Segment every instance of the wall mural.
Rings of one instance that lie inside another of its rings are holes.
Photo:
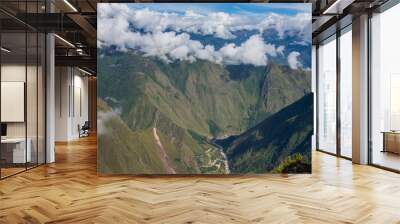
[[[313,131],[313,97],[311,91],[311,4],[245,3],[175,3],[125,3],[111,4],[98,4],[98,172],[113,174],[236,174],[259,173],[311,173],[311,138]]]

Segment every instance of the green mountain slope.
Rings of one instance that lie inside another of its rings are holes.
[[[114,112],[105,102],[98,98],[98,119],[99,117],[98,128],[99,131],[98,136],[98,155],[97,159],[98,163],[98,171],[101,173],[111,173],[115,171],[119,173],[136,173],[140,172],[147,173],[160,173],[164,172],[161,160],[157,154],[155,141],[150,130],[144,130],[139,133],[137,132],[133,132],[121,119],[118,114]]]
[[[165,160],[178,173],[222,173],[226,170],[220,150],[213,145],[208,143],[209,139],[225,137],[242,133],[282,108],[297,100],[310,90],[310,72],[287,70],[287,68],[273,64],[267,67],[241,66],[225,66],[199,60],[195,62],[179,61],[168,63],[152,57],[144,57],[133,52],[115,52],[111,54],[102,52],[99,58],[99,73],[98,79],[99,96],[113,111],[117,112],[121,122],[133,133],[140,133],[154,139],[151,135],[153,128],[157,129],[160,140],[167,155],[167,159],[163,159],[159,164],[151,164],[158,170],[165,171]],[[125,172],[120,165],[111,164],[109,169],[116,173]],[[144,167],[132,173],[150,173]],[[141,139],[132,138],[129,134],[118,138],[129,138],[141,143]],[[157,146],[154,142],[151,148],[157,155]],[[113,147],[117,157],[119,147]],[[129,158],[119,162],[128,164]],[[112,141],[113,136],[106,141]]]
[[[98,115],[99,119],[98,146],[98,172],[103,173],[134,174],[163,174],[167,173],[168,169],[163,162],[163,158],[158,150],[153,128],[132,131],[116,113],[102,100],[98,98]],[[158,135],[165,151],[168,156],[167,161],[170,167],[177,173],[225,173],[225,167],[223,161],[220,161],[222,157],[218,149],[208,143],[206,139],[182,128],[178,127],[164,118],[158,118],[157,126],[154,127],[158,130],[170,130],[165,132],[158,131]]]
[[[282,162],[286,161],[287,164],[286,169],[294,169],[297,167],[304,167],[303,172],[310,172],[310,159],[311,139],[313,124],[313,99],[312,94],[307,94],[306,96],[269,117],[252,128],[240,135],[221,140],[214,142],[224,147],[229,160],[230,168],[234,173],[261,173],[272,170],[279,165],[286,166]],[[303,159],[291,160],[290,157],[297,154]],[[280,171],[285,171],[283,166]],[[297,168],[298,172],[302,169]]]
[[[267,68],[241,65],[237,66],[223,66],[205,61],[199,61],[192,63],[184,61],[168,63],[153,58],[140,56],[133,53],[118,53],[120,54],[99,58],[99,69],[101,73],[99,77],[99,94],[101,98],[111,97],[118,100],[123,108],[122,117],[132,129],[139,129],[153,126],[155,111],[161,111],[180,126],[185,128],[189,127],[199,133],[206,135],[211,135],[211,130],[222,130],[233,133],[240,133],[263,119],[267,116],[294,102],[310,91],[310,73],[305,71],[293,70],[274,64]],[[133,116],[139,114],[139,117]]]

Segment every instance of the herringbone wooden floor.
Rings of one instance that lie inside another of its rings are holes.
[[[102,176],[96,175],[96,140],[92,137],[80,141],[57,145],[57,163],[40,167],[10,178],[0,181],[0,223],[152,223],[329,223],[400,223],[400,175],[367,166],[352,165],[351,162],[318,152],[313,153],[313,175],[276,175],[224,177],[156,177]]]

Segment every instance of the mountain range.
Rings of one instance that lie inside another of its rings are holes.
[[[310,145],[312,129],[312,117],[311,76],[310,71],[301,69],[291,69],[286,65],[271,61],[267,66],[239,65],[223,65],[203,60],[166,62],[156,57],[145,57],[139,52],[132,50],[123,52],[110,48],[99,49],[98,68],[99,73],[98,80],[99,152],[98,156],[99,172],[105,173],[148,174],[179,173],[183,174],[204,173],[208,174],[235,173],[260,173],[271,172],[280,167],[280,172],[287,172],[282,164],[294,156],[301,157],[298,161],[303,168],[298,172],[308,172],[310,161]]]

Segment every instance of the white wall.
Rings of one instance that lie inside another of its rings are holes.
[[[17,64],[3,64],[1,67],[1,82],[22,82],[26,83],[26,72],[28,72],[28,79],[32,73],[36,75],[36,67],[32,66],[28,66]],[[26,122],[7,122],[7,133],[8,137],[25,137],[25,130]],[[36,112],[36,88],[27,88],[27,106],[33,107]],[[31,109],[27,115],[28,121],[29,122],[28,127],[28,138],[31,132],[29,131],[32,127],[36,131],[36,113],[32,113],[32,109]],[[30,85],[36,85],[36,81],[28,80]],[[0,108],[3,110],[7,110],[7,108]],[[34,125],[30,123],[34,121]],[[35,102],[32,104],[30,103]]]
[[[68,119],[69,115],[68,108],[69,107],[68,102],[69,99],[68,92],[69,85],[70,83],[69,68],[65,67],[56,67],[55,70],[55,141],[68,141]]]
[[[79,133],[78,132],[78,127],[77,129],[78,124],[83,125],[85,121],[88,121],[88,77],[86,76],[81,76],[82,73],[79,72],[79,75],[74,74],[74,83],[73,81],[74,89],[73,95],[74,103],[74,108],[72,108],[73,115],[71,135],[75,137],[78,137]],[[76,69],[75,72],[77,71]]]
[[[78,69],[70,67],[56,67],[56,80],[55,87],[56,85],[55,98],[55,127],[56,125],[55,138],[56,141],[70,141],[79,138],[78,125],[83,125],[85,121],[88,121],[88,78],[81,72]]]
[[[2,65],[1,68],[1,81],[12,81],[25,82],[25,78],[26,70],[25,64],[23,65],[13,64],[9,64],[7,65]],[[25,122],[13,122],[11,123],[7,123],[7,137],[25,137]],[[5,110],[8,108],[1,108],[1,110]]]
[[[32,160],[34,163],[38,157],[40,163],[44,163],[44,159],[45,141],[44,137],[45,133],[44,127],[45,125],[44,106],[44,84],[43,80],[44,76],[41,65],[40,67],[35,66],[15,63],[6,63],[1,65],[1,82],[24,82],[26,86],[26,107],[24,102],[22,108],[18,108],[2,107],[1,109],[3,113],[16,113],[18,111],[7,111],[10,110],[21,110],[17,113],[20,113],[26,114],[26,120],[24,119],[20,122],[5,122],[7,125],[7,137],[12,138],[24,138],[26,135],[29,140],[31,150]],[[24,94],[24,90],[20,90],[20,94]],[[7,95],[2,95],[2,98],[7,98]],[[3,89],[2,92],[4,94]]]

